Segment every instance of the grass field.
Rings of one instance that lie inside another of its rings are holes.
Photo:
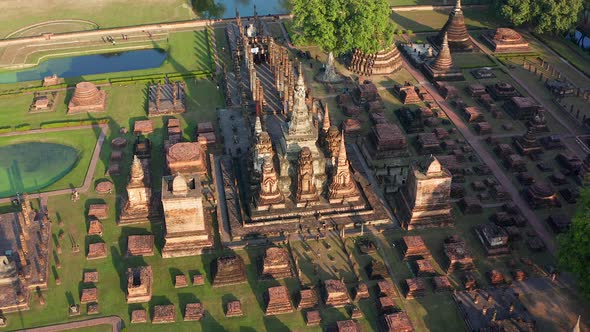
[[[543,41],[548,46],[554,51],[574,65],[577,69],[583,72],[590,77],[590,53],[587,51],[585,51],[578,47],[573,43],[569,41],[565,40],[559,36],[547,35],[537,35],[537,37]]]
[[[31,193],[37,190],[46,191],[78,187],[83,184],[98,136],[98,132],[91,129],[84,129],[74,131],[37,134],[22,136],[4,137],[0,138],[0,147],[4,147],[3,153],[7,153],[6,149],[12,144],[36,142],[52,143],[62,145],[61,149],[45,150],[45,145],[41,151],[39,147],[30,147],[25,151],[20,151],[20,155],[16,156],[5,154],[0,157],[3,168],[5,162],[9,162],[15,169],[8,174],[8,169],[0,171],[0,181],[4,182],[0,186],[0,196],[5,197],[13,195],[17,192],[27,191]],[[68,147],[74,149],[74,156],[68,151]],[[57,155],[49,156],[50,152]],[[26,155],[33,152],[35,155]]]
[[[9,0],[2,0],[0,4],[0,19],[3,23],[0,29],[0,38],[4,38],[13,31],[35,24],[48,21],[64,19],[84,19],[95,23],[101,28],[127,26],[161,22],[193,19],[195,17],[188,0],[146,0],[141,3],[141,10],[138,3],[121,0],[98,0],[92,1],[58,0],[49,1],[35,0],[31,1]],[[57,32],[74,31],[80,28],[80,23],[73,23],[70,30],[64,25],[48,25],[46,30],[34,29],[35,34],[41,31],[47,32],[55,31]]]
[[[437,10],[435,11],[408,11],[392,12],[390,17],[397,25],[398,29],[405,30],[411,30],[414,32],[423,32],[438,31],[447,21],[450,10]],[[463,8],[465,18],[465,22],[468,29],[493,28],[502,24],[500,19],[496,17],[496,13],[492,7],[487,8]]]

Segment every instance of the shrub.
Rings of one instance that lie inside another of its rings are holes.
[[[18,125],[15,127],[15,131],[26,131],[31,130],[31,125],[29,124],[20,124],[22,125]]]

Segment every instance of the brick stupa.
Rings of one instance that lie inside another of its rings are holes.
[[[357,74],[365,76],[378,75],[384,75],[393,73],[399,70],[402,65],[402,60],[400,52],[394,44],[393,46],[388,49],[380,51],[376,53],[365,53],[359,50],[354,51],[349,67],[349,69]]]
[[[246,282],[246,274],[244,262],[240,256],[236,255],[237,256],[226,256],[218,258],[214,262],[212,267],[213,273],[213,287],[217,287],[238,284]]]
[[[335,280],[331,279],[324,282],[325,288],[325,304],[328,306],[338,307],[342,307],[351,303],[348,293],[347,288],[344,282],[339,280]]]
[[[508,52],[528,52],[531,50],[527,41],[523,38],[521,34],[512,29],[508,28],[498,28],[492,32],[483,33],[481,37],[488,44],[492,50],[497,53]]]
[[[207,174],[206,150],[205,152],[202,143],[190,142],[180,142],[171,146],[166,154],[166,162],[171,174],[179,173],[186,174],[196,174],[203,175]]]
[[[150,215],[151,197],[151,188],[150,173],[144,171],[149,170],[148,161],[148,159],[143,159],[143,163],[137,156],[134,155],[129,182],[127,186],[127,199],[123,205],[123,208],[119,220],[119,224],[127,224],[148,221],[148,216]]]
[[[456,4],[447,21],[437,36],[430,39],[437,48],[441,49],[444,44],[445,35],[448,35],[448,42],[451,50],[457,52],[469,52],[473,50],[474,46],[467,31],[467,30],[461,4],[461,0],[457,0]]]
[[[277,286],[275,287],[270,287],[265,295],[265,299],[267,304],[265,315],[273,315],[293,312],[294,310],[290,300],[289,292],[286,286]]]
[[[266,250],[263,260],[261,275],[262,279],[275,279],[290,278],[293,276],[290,259],[288,254],[286,250],[282,248],[275,247],[271,247]]]
[[[101,112],[106,110],[106,92],[97,88],[93,83],[87,82],[79,82],[76,86],[73,96],[68,105],[68,114],[72,114],[88,112]]]
[[[455,67],[452,58],[447,35],[445,32],[439,52],[435,58],[430,62],[424,64],[423,71],[428,78],[434,81],[450,81],[465,80],[462,72]]]

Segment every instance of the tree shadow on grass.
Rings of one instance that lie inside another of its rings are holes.
[[[267,331],[280,332],[286,331],[285,332],[291,331],[284,323],[280,321],[278,317],[272,316],[268,316],[263,318],[264,324]]]
[[[401,15],[393,10],[390,17],[397,25],[400,30],[412,30],[415,32],[426,32],[435,31],[432,27],[419,23],[413,20]]]
[[[179,307],[181,311],[184,320],[184,318],[186,305],[192,303],[198,303],[200,302],[194,293],[179,293],[178,295]]]

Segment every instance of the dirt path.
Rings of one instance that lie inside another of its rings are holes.
[[[456,127],[470,144],[480,157],[483,163],[490,167],[492,172],[499,182],[508,192],[511,196],[513,201],[520,209],[524,216],[535,230],[538,235],[545,243],[549,251],[554,253],[556,249],[555,243],[553,238],[546,229],[541,221],[522,197],[519,191],[498,164],[494,158],[482,144],[482,140],[477,136],[473,134],[465,123],[461,118],[445,101],[434,87],[426,79],[423,74],[413,67],[404,58],[404,66],[408,71],[433,97]]]
[[[123,322],[121,318],[117,316],[108,316],[104,317],[91,319],[66,323],[40,327],[18,330],[18,332],[53,332],[76,329],[81,329],[95,326],[104,325],[112,325],[112,332],[120,332],[123,326]]]
[[[93,179],[97,163],[98,163],[102,146],[104,142],[108,128],[108,125],[91,126],[81,126],[62,128],[57,128],[41,129],[19,132],[3,134],[0,137],[13,136],[18,136],[34,134],[67,131],[85,129],[89,129],[98,127],[102,130],[95,146],[91,161],[89,165],[83,185],[80,187],[74,189],[81,193],[89,190]],[[63,195],[72,193],[72,189],[61,189],[63,190],[58,190],[39,193],[29,194],[29,198],[40,198],[45,201],[50,196]],[[0,199],[0,204],[5,203],[9,203],[13,198],[11,197]]]

